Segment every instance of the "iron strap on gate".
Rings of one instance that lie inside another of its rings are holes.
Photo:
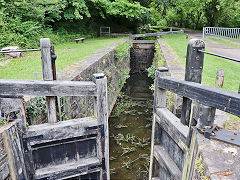
[[[240,62],[240,60],[238,59],[233,58],[221,55],[213,53],[198,49],[197,51],[200,52],[211,55],[222,58],[237,62]]]

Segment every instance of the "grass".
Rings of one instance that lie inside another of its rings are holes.
[[[83,60],[85,58],[95,51],[104,47],[105,46],[124,39],[126,37],[121,37],[117,38],[100,38],[86,39],[84,43],[80,43],[76,44],[74,41],[70,42],[68,42],[58,45],[55,46],[55,52],[57,56],[56,64],[57,70],[63,69],[64,67],[68,66],[81,59]],[[25,57],[17,59],[10,59],[10,62],[3,66],[0,66],[0,79],[34,79],[35,77],[35,72],[42,72],[40,53],[38,52],[33,52],[31,53],[25,53]],[[1,65],[1,60],[0,63]]]
[[[215,87],[216,77],[218,68],[219,69],[224,69],[225,73],[224,84],[222,88],[228,90],[232,91],[237,92],[239,87],[240,78],[239,74],[240,70],[240,64],[238,63],[227,60],[213,56],[205,54],[204,61],[203,71],[202,84],[208,85],[214,87]],[[175,34],[173,35],[169,35],[163,36],[168,44],[176,51],[176,53],[180,58],[182,62],[182,64],[185,64],[186,59],[186,55],[188,42],[190,40],[186,40],[186,35],[184,34]],[[230,120],[224,123],[224,127],[227,129],[240,130],[240,118],[236,117],[237,116],[230,115]]]
[[[240,48],[240,46],[232,43],[229,41],[233,41],[232,40],[228,40],[228,41],[220,39],[212,38],[207,38],[221,44],[227,45],[227,46],[235,48]],[[240,41],[237,42],[240,43]]]

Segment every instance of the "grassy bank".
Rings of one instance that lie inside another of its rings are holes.
[[[225,40],[213,38],[207,38],[221,44],[227,45],[227,46],[235,48],[240,48],[240,46],[235,44],[234,43],[235,42],[238,40],[233,41],[234,40]],[[237,42],[240,43],[240,41]],[[234,42],[232,43],[230,42]]]
[[[57,70],[59,70],[79,60],[88,57],[92,53],[97,50],[102,48],[107,45],[120,41],[124,39],[124,37],[117,38],[100,38],[86,39],[84,43],[80,43],[76,44],[74,41],[70,42],[66,42],[55,46],[55,52],[57,56],[56,64]],[[35,79],[34,72],[42,72],[40,52],[33,52],[31,53],[25,53],[25,57],[17,59],[7,59],[9,60],[3,59],[0,63],[0,79]]]

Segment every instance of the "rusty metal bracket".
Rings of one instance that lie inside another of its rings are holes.
[[[202,129],[198,129],[199,132],[204,135],[204,137],[209,139],[213,139],[224,142],[230,144],[235,145],[240,147],[240,131],[236,131],[226,130],[216,125],[215,125],[210,129],[206,130]]]

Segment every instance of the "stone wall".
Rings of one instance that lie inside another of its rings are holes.
[[[126,57],[119,59],[115,57],[115,51],[116,47],[130,43],[129,40],[125,40],[120,43],[116,43],[110,47],[110,45],[92,54],[93,55],[80,64],[78,62],[64,69],[63,68],[64,80],[70,80],[75,81],[90,80],[91,82],[94,73],[104,73],[107,78],[108,82],[108,99],[109,115],[114,105],[118,95],[121,90],[128,75],[130,71],[130,52],[129,48],[124,50],[128,52],[123,52]],[[67,109],[66,110],[67,118],[71,119],[74,118],[79,118],[87,116],[93,116],[93,97],[66,97],[66,105]]]
[[[131,64],[130,62],[131,71],[132,73],[144,71],[149,67],[151,66],[154,57],[155,47],[155,40],[133,40],[133,48],[131,48]]]

